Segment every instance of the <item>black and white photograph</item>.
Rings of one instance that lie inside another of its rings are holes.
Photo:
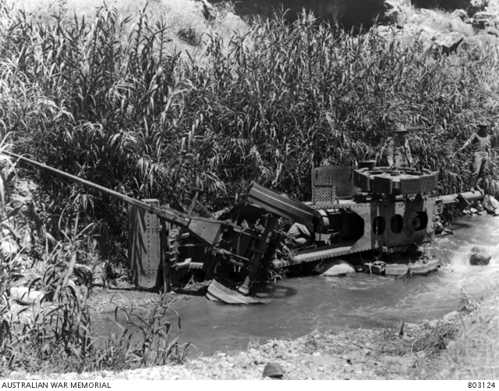
[[[253,381],[284,380],[283,387],[299,387],[297,380],[320,380],[311,384],[322,389],[409,388],[497,389],[499,380],[499,0],[0,0],[0,389],[97,389],[150,387],[152,391],[198,379],[188,387],[254,387]],[[260,386],[275,390],[275,383],[263,382]]]

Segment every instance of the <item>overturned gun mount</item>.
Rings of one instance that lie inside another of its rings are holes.
[[[208,298],[229,303],[245,304],[263,302],[251,295],[255,283],[265,278],[269,270],[293,267],[297,265],[320,264],[326,260],[375,251],[378,255],[406,252],[434,239],[433,220],[446,204],[454,204],[463,209],[469,201],[483,199],[483,192],[477,191],[441,196],[434,195],[438,182],[437,172],[421,172],[411,169],[392,170],[386,167],[375,167],[369,162],[359,164],[359,168],[333,166],[314,168],[312,172],[312,201],[303,203],[278,194],[255,183],[250,186],[246,200],[221,215],[218,219],[193,216],[160,206],[157,200],[138,200],[21,156],[10,154],[15,157],[110,195],[128,203],[129,231],[128,256],[135,283],[140,288],[168,291],[188,273],[199,269],[213,282],[208,289]],[[276,230],[279,216],[305,226],[311,236],[307,246],[297,245],[276,257],[276,251],[284,236]],[[428,266],[418,265],[422,272],[428,271]],[[400,271],[400,264],[390,270]]]
[[[277,234],[274,230],[277,224],[279,215],[312,227],[319,216],[315,210],[299,202],[289,200],[290,207],[282,211],[270,210],[245,202],[237,205],[218,219],[198,217],[176,211],[167,207],[160,207],[158,200],[138,200],[14,153],[9,155],[48,171],[80,183],[128,203],[129,233],[128,254],[130,267],[133,272],[134,280],[138,287],[144,289],[161,289],[168,292],[189,270],[202,269],[208,278],[214,278],[229,290],[234,289],[246,296],[250,293],[251,286],[271,267],[271,261],[279,241]],[[272,194],[279,199],[283,197],[265,189],[265,193]],[[256,201],[260,197],[250,189]],[[238,302],[259,302],[249,299]]]

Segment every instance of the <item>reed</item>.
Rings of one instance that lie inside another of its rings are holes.
[[[53,23],[35,24],[23,13],[7,15],[16,20],[3,36],[4,44],[1,65],[4,82],[12,86],[3,97],[7,104],[3,120],[6,129],[15,131],[17,149],[55,166],[136,197],[156,197],[176,208],[184,209],[196,191],[200,191],[202,199],[213,207],[225,207],[227,194],[244,192],[245,186],[254,180],[300,199],[309,197],[309,172],[311,167],[326,164],[354,164],[360,160],[378,157],[380,164],[384,159],[384,145],[394,123],[401,122],[410,127],[414,153],[421,167],[440,171],[442,193],[463,189],[466,155],[451,160],[451,155],[471,132],[476,121],[494,115],[497,51],[486,47],[457,53],[450,58],[439,53],[429,53],[420,40],[409,46],[382,38],[375,29],[356,36],[315,20],[311,15],[304,15],[293,25],[278,18],[256,25],[244,36],[234,35],[228,43],[216,34],[205,38],[205,61],[200,64],[166,48],[168,26],[159,22],[151,25],[147,10],[141,11],[134,29],[127,28],[128,19],[104,5],[92,21],[75,17],[70,21],[56,17]],[[79,203],[80,208],[95,206],[96,199],[90,198]],[[53,186],[59,190],[71,188],[57,181]]]
[[[67,278],[71,275],[78,250],[74,248],[81,233],[75,238],[70,238],[53,246],[43,276],[32,280],[28,290],[40,289],[44,294],[42,299],[33,305],[16,312],[10,307],[9,291],[21,267],[17,258],[0,263],[0,352],[2,356],[0,363],[0,375],[6,376],[13,371],[22,371],[30,373],[58,373],[109,370],[117,371],[183,362],[189,350],[189,344],[179,345],[178,340],[181,329],[180,316],[168,306],[168,301],[163,297],[159,297],[156,303],[149,309],[117,307],[115,315],[116,332],[107,337],[101,336],[93,327],[91,310],[86,301],[86,290],[79,288]],[[176,325],[170,320],[173,316],[166,317],[170,312],[177,321]],[[118,313],[123,315],[125,322],[118,318]],[[64,248],[72,248],[70,253],[65,253]],[[71,253],[71,260],[66,258]]]

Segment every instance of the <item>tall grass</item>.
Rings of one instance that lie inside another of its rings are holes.
[[[86,291],[77,288],[68,278],[71,274],[78,251],[78,241],[83,232],[70,240],[57,243],[47,260],[46,269],[42,277],[34,279],[29,286],[30,290],[39,288],[44,294],[40,302],[16,312],[10,306],[9,291],[20,268],[19,257],[0,263],[0,376],[6,376],[12,371],[22,371],[30,373],[57,373],[108,370],[117,371],[141,367],[163,365],[182,362],[187,355],[189,344],[181,345],[177,342],[181,328],[179,315],[169,307],[164,297],[159,297],[157,302],[150,310],[131,307],[131,309],[117,308],[115,320],[118,330],[107,337],[102,337],[93,327],[91,309],[87,303]],[[176,335],[171,321],[166,316],[169,311],[176,317],[178,333]],[[118,313],[125,317],[125,323],[118,318]],[[68,263],[67,255],[72,258]]]
[[[137,198],[155,197],[177,209],[185,209],[194,194],[199,191],[201,201],[215,209],[234,202],[233,195],[243,193],[252,180],[301,199],[310,197],[310,168],[326,164],[352,165],[360,160],[378,157],[378,163],[385,163],[384,146],[396,122],[409,126],[413,152],[420,166],[440,172],[440,193],[448,193],[466,189],[469,157],[465,153],[452,160],[451,155],[472,132],[476,121],[495,115],[497,108],[497,47],[478,47],[449,56],[428,51],[422,41],[415,40],[411,45],[383,38],[375,28],[355,36],[304,14],[292,25],[279,17],[253,26],[246,35],[234,34],[229,42],[216,34],[204,36],[205,56],[199,61],[168,48],[168,25],[156,15],[153,23],[147,8],[140,11],[133,26],[116,10],[103,5],[93,19],[62,17],[63,10],[49,22],[37,23],[26,14],[12,11],[1,1],[2,29],[0,58],[2,121],[15,136],[17,152],[32,154],[36,159]],[[107,232],[112,235],[124,231],[125,209],[109,199],[41,173],[46,189],[59,200],[70,200],[74,211],[85,210],[108,222]],[[494,178],[498,168],[494,162],[491,173]]]

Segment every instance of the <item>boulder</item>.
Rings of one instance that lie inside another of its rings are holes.
[[[489,254],[482,252],[478,252],[480,253],[475,253],[471,254],[470,259],[470,264],[473,265],[488,265],[490,261],[491,257]]]
[[[399,3],[393,0],[385,0],[385,11],[383,19],[384,22],[389,24],[403,26],[406,21],[406,16],[403,9]]]
[[[12,287],[10,290],[10,295],[11,299],[22,304],[28,305],[29,304],[33,304],[41,301],[44,296],[44,292],[33,290],[29,290],[28,287]]]
[[[499,207],[499,201],[494,198],[496,197],[489,195],[485,195],[483,200],[482,205],[485,210],[490,213],[494,213]]]
[[[327,276],[338,276],[357,273],[354,266],[348,262],[343,260],[332,260],[324,264],[323,268],[324,272],[323,271],[322,275]]]
[[[452,235],[454,234],[453,231],[447,228],[444,228],[442,232],[442,236],[448,235]]]
[[[476,265],[480,266],[484,265],[488,265],[491,259],[491,255],[489,254],[483,249],[476,247],[475,247],[471,249],[472,253],[469,258],[470,264],[472,265]]]
[[[435,41],[435,45],[445,54],[449,54],[455,51],[463,40],[464,38],[463,34],[456,32],[452,32],[443,36],[442,36]]]
[[[458,18],[463,21],[467,21],[468,19],[468,15],[465,10],[460,9],[456,9],[451,15],[452,18]]]

